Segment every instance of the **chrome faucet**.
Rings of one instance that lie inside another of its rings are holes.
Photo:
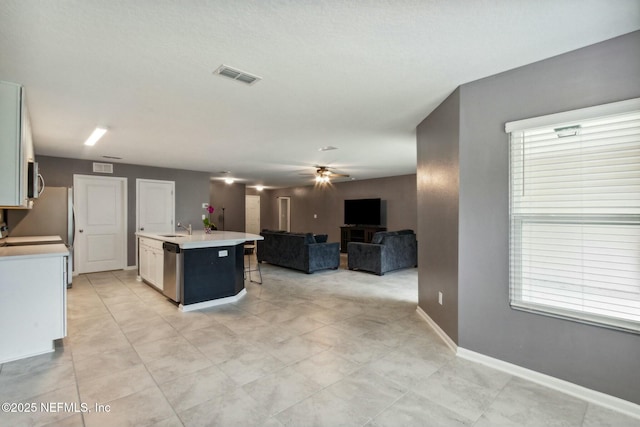
[[[187,230],[189,235],[192,235],[192,226],[190,223],[187,228],[179,222],[177,223],[177,227],[182,228],[186,230]]]

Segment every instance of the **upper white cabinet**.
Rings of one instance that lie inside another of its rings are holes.
[[[20,85],[13,83],[0,81],[0,208],[28,208],[30,203],[27,195],[28,185],[28,162],[34,161],[34,153],[29,120],[24,97],[24,88]]]

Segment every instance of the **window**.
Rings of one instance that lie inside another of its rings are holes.
[[[506,130],[510,135],[510,304],[514,308],[636,332],[640,332],[640,98],[606,105],[507,123]]]

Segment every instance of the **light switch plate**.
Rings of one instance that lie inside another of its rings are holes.
[[[207,203],[202,203],[202,208],[205,209],[209,207],[209,204]]]

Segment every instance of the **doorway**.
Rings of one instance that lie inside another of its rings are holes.
[[[278,197],[278,230],[282,230],[290,232],[290,197]]]
[[[260,195],[245,195],[245,233],[260,234]]]
[[[127,178],[78,175],[74,175],[73,180],[76,221],[75,251],[76,269],[78,274],[121,269],[126,268],[127,250],[126,232],[127,226],[126,214],[127,210]]]
[[[136,179],[136,230],[140,231],[156,233],[170,233],[174,232],[175,203],[175,181],[167,181],[144,179]]]

